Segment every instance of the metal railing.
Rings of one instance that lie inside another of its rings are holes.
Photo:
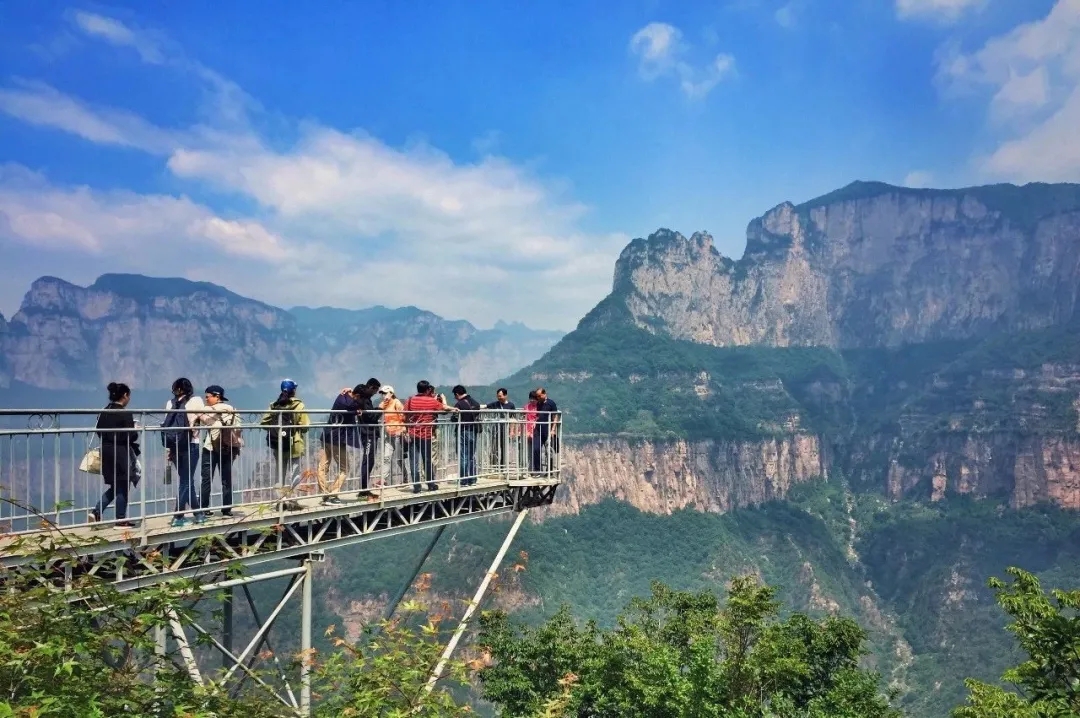
[[[256,511],[285,513],[324,504],[379,500],[387,489],[423,491],[470,486],[482,479],[558,479],[561,468],[559,446],[561,423],[558,413],[537,419],[519,410],[479,410],[477,422],[460,422],[454,413],[427,414],[403,411],[386,418],[381,411],[365,412],[365,418],[379,423],[349,424],[358,415],[324,410],[299,412],[232,410],[236,424],[228,425],[229,414],[207,410],[179,412],[194,417],[195,423],[186,437],[162,426],[166,411],[73,410],[32,412],[0,410],[0,534],[42,531],[46,523],[69,528],[98,523],[140,526],[145,534],[147,519],[171,516],[185,522],[214,514],[240,516]],[[100,415],[124,412],[134,420],[134,429],[96,430]],[[126,490],[126,511],[116,512]],[[103,498],[110,501],[103,511],[95,509]]]

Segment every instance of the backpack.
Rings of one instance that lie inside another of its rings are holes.
[[[244,444],[241,428],[235,425],[236,419],[236,414],[232,412],[230,421],[226,425],[224,421],[218,431],[218,437],[215,443],[217,448],[223,451],[228,450],[234,454],[238,453]]]
[[[297,430],[295,412],[290,410],[297,405],[291,400],[288,404],[283,405],[276,402],[271,405],[271,423],[268,427],[267,438],[267,445],[274,449],[278,448],[280,439],[280,446],[291,451],[293,437]]]
[[[164,431],[160,432],[162,444],[166,449],[176,449],[182,444],[191,440],[192,436],[187,414],[182,413],[191,397],[189,396],[177,405],[174,400],[173,409],[169,411],[161,426]]]

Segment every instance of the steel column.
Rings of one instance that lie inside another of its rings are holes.
[[[307,556],[304,560],[305,572],[303,576],[301,643],[300,684],[300,714],[306,718],[311,715],[311,693],[312,639],[311,635],[312,613],[312,583],[313,575],[311,558]]]
[[[523,509],[518,514],[500,549],[483,579],[459,624],[457,629],[449,642],[424,689],[424,693],[430,693],[438,681],[448,661],[465,631],[469,620],[481,602],[492,579],[495,575],[511,544],[527,514],[529,509]]]

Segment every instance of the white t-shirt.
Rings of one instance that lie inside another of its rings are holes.
[[[196,412],[205,410],[207,408],[202,398],[194,394],[188,401],[184,408],[189,412]],[[190,426],[195,427],[198,419],[198,414],[194,413],[187,413],[187,418]],[[200,442],[199,432],[193,430],[191,442],[196,443]],[[173,410],[175,399],[170,399],[165,406],[165,410]]]
[[[222,426],[235,426],[239,427],[241,423],[239,418],[235,412],[235,408],[226,402],[219,402],[214,405],[205,405],[206,412],[198,417],[202,426],[210,427],[203,443],[204,450],[212,450],[213,442],[217,440]]]

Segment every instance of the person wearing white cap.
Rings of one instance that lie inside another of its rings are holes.
[[[389,385],[382,385],[379,391],[382,399],[379,405],[382,415],[384,427],[380,481],[385,487],[393,484],[393,467],[396,463],[402,484],[407,483],[406,454],[406,446],[405,437],[406,433],[404,409],[403,403],[397,398],[394,388]]]

